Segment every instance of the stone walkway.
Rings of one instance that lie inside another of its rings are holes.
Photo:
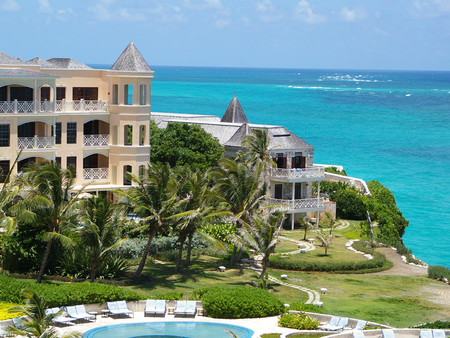
[[[320,302],[320,296],[319,292],[300,286],[284,282],[272,276],[267,277],[271,282],[288,287],[304,292],[308,294],[308,300],[304,303],[307,304],[316,304],[314,303]]]

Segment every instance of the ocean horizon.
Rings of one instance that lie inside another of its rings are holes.
[[[447,198],[446,170],[450,162],[450,71],[344,70],[316,69],[187,67],[165,66],[151,66],[156,75],[152,81],[152,112],[164,112],[217,115],[222,116],[235,93],[251,123],[282,125],[314,147],[314,163],[342,165],[349,176],[361,178],[366,181],[377,180],[393,192],[399,209],[410,223],[403,238],[406,246],[413,251],[415,256],[431,265],[441,265],[449,267],[450,252],[446,249],[450,239],[450,203]],[[97,68],[109,68],[109,65],[93,65]]]

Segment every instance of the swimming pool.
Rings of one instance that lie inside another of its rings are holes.
[[[90,330],[84,333],[84,338],[164,338],[208,338],[212,337],[217,338],[235,338],[234,334],[239,338],[251,338],[254,333],[252,330],[243,327],[232,325],[215,323],[195,322],[153,322],[151,323],[141,323],[114,325],[101,327]]]

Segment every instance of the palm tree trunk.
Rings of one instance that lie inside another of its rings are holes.
[[[235,243],[233,246],[233,250],[232,255],[230,259],[230,266],[234,266],[234,263],[237,249],[237,245]]]
[[[263,258],[262,263],[262,270],[259,276],[259,279],[262,279],[264,276],[266,271],[269,264],[269,256],[267,255],[266,257],[266,254]]]
[[[183,248],[186,238],[186,236],[182,236],[180,239],[180,246],[177,261],[175,269],[175,272],[179,272],[180,268],[181,261],[182,257]]]
[[[191,233],[188,238],[188,244],[186,260],[186,265],[189,266],[190,264],[191,255],[192,245],[192,237],[193,237]]]
[[[46,267],[50,251],[52,243],[52,241],[50,238],[47,243],[46,249],[44,255],[41,265],[39,273],[37,279],[36,283],[40,284]]]
[[[134,273],[132,277],[135,279],[137,279],[141,277],[142,272],[145,265],[146,259],[148,255],[152,241],[156,233],[156,229],[155,231],[154,228],[149,236],[149,239],[147,244],[144,250],[143,256],[141,260],[138,268]]]
[[[94,260],[92,263],[90,277],[90,283],[93,283],[95,280],[96,271],[98,267],[98,259]]]
[[[239,262],[241,258],[242,254],[244,250],[244,246],[241,246],[239,249],[239,251],[236,258],[235,262]]]

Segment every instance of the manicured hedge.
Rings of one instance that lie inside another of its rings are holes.
[[[324,307],[320,307],[320,308],[313,304],[307,304],[300,302],[295,302],[290,304],[290,307],[289,307],[284,310],[288,311],[292,310],[294,311],[298,311],[309,312],[325,314],[326,312],[326,308]]]
[[[248,286],[231,288],[215,287],[200,290],[195,295],[199,295],[207,315],[214,318],[255,318],[279,315],[284,311],[284,304],[272,294],[265,290]]]
[[[19,303],[24,303],[23,291],[30,291],[38,293],[46,300],[50,307],[81,304],[102,303],[107,301],[124,300],[132,301],[146,298],[132,291],[105,284],[84,282],[83,283],[63,284],[59,285],[55,284],[37,284],[14,279],[5,275],[0,275],[0,301]]]
[[[364,253],[373,255],[375,251],[374,250],[372,247],[367,247],[366,245],[366,241],[362,240],[358,240],[360,241],[354,241],[352,245],[353,248],[361,252],[365,252]]]
[[[320,323],[321,322],[317,319],[309,316],[305,314],[299,314],[284,314],[279,320],[278,325],[281,327],[285,327],[293,329],[302,330],[316,330]]]
[[[382,253],[374,252],[374,259],[356,262],[352,261],[321,262],[308,262],[299,260],[295,260],[291,258],[282,258],[279,256],[275,256],[270,259],[270,267],[276,269],[298,271],[311,271],[330,272],[353,271],[377,268],[381,267],[386,263],[386,258]]]
[[[438,329],[450,329],[450,322],[448,321],[438,321],[440,320],[433,322],[420,325],[421,326],[417,326],[414,328],[419,328]]]
[[[441,279],[445,278],[450,281],[450,270],[442,266],[438,266],[440,265],[436,266],[429,266],[428,269],[428,276],[433,279]]]

